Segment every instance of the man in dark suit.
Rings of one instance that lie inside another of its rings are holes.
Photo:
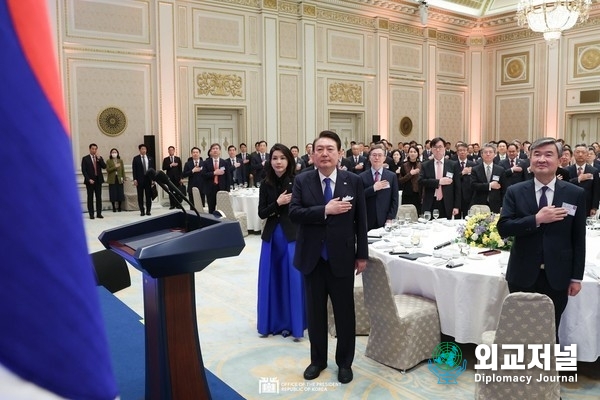
[[[431,146],[433,157],[431,160],[425,161],[422,165],[419,177],[419,182],[424,190],[422,211],[431,211],[435,209],[439,210],[439,217],[450,219],[454,215],[458,215],[461,205],[461,173],[457,162],[445,158],[446,152],[445,140],[439,136],[431,140]]]
[[[587,216],[594,216],[597,210],[599,203],[600,179],[598,175],[598,170],[587,163],[588,150],[586,144],[577,144],[574,149],[574,153],[575,163],[566,169],[569,174],[570,182],[584,189],[585,193],[585,207]]]
[[[290,149],[291,152],[294,160],[295,166],[295,173],[298,173],[307,167],[307,166],[303,159],[299,154],[299,150],[298,146],[291,146]]]
[[[245,143],[241,143],[239,147],[241,152],[236,156],[240,165],[239,169],[238,178],[239,179],[238,183],[243,185],[244,184],[249,185],[249,178],[251,171],[250,156],[247,152],[247,147]]]
[[[258,142],[258,150],[256,154],[251,155],[251,172],[254,178],[254,184],[255,186],[263,180],[265,176],[265,172],[264,168],[265,164],[269,161],[269,156],[267,152],[267,142],[263,140],[263,141]]]
[[[462,142],[457,145],[457,162],[460,171],[461,189],[461,203],[460,210],[463,218],[467,216],[472,197],[472,192],[470,183],[472,168],[477,164],[473,161],[468,159],[468,146]]]
[[[87,206],[90,219],[94,219],[94,195],[96,198],[96,210],[98,218],[103,218],[102,213],[102,184],[104,180],[102,169],[106,169],[106,164],[102,157],[97,154],[97,146],[94,142],[89,145],[89,154],[82,158],[81,166],[81,170],[84,177],[84,183],[86,187],[87,195]]]
[[[497,142],[496,149],[496,154],[493,160],[494,165],[495,164],[501,164],[499,163],[507,158],[507,149],[508,143],[504,140],[500,140]]]
[[[240,183],[240,177],[239,179],[240,173],[241,165],[238,161],[236,153],[238,151],[234,145],[230,145],[228,148],[228,157],[226,161],[228,165],[228,170],[230,175],[229,178],[230,185],[234,185]]]
[[[188,177],[188,197],[190,201],[196,208],[200,207],[200,204],[194,204],[193,189],[195,187],[199,190],[202,206],[205,207],[205,201],[204,180],[201,174],[204,162],[202,157],[200,157],[200,149],[197,147],[193,147],[191,151],[192,156],[186,163],[183,170],[183,177]]]
[[[351,366],[354,358],[355,346],[354,277],[365,269],[368,256],[367,227],[364,191],[360,176],[336,168],[341,150],[341,140],[336,133],[324,130],[314,142],[314,160],[317,170],[296,175],[289,211],[290,219],[299,225],[294,262],[295,267],[304,274],[309,337],[311,348],[311,362],[304,372],[304,379],[316,379],[327,366],[328,351],[327,312],[327,297],[331,298],[336,325],[337,336],[336,360],[339,383],[349,383],[353,378]]]
[[[507,190],[497,228],[502,237],[514,236],[514,243],[511,250],[506,276],[510,292],[538,292],[548,295],[555,305],[555,319],[557,332],[562,314],[567,304],[568,296],[576,296],[580,290],[584,272],[586,248],[586,219],[584,190],[576,186],[555,178],[560,151],[553,137],[536,140],[530,147],[531,169],[535,175],[534,179],[513,185]]]
[[[498,164],[505,169],[506,187],[507,188],[514,184],[521,182],[526,179],[526,173],[529,166],[529,160],[519,158],[518,147],[516,143],[512,143],[507,146],[507,157]]]
[[[359,175],[362,180],[365,192],[367,215],[367,227],[369,230],[383,227],[385,223],[396,218],[399,203],[398,188],[398,180],[395,173],[383,168],[384,152],[383,146],[379,145],[375,145],[371,148],[369,156],[371,165],[370,169],[363,172]]]
[[[147,155],[147,148],[145,144],[141,144],[138,146],[139,154],[133,158],[132,164],[133,180],[134,178],[133,184],[136,186],[138,199],[138,204],[141,216],[147,215],[151,215],[152,195],[152,189],[153,179],[145,175],[149,168],[155,169],[155,160]],[[146,208],[144,208],[144,196],[145,198],[145,202]]]
[[[169,146],[168,148],[169,156],[163,159],[162,168],[165,172],[169,179],[176,187],[180,187],[182,183],[182,172],[183,168],[182,163],[180,157],[175,156],[175,146]],[[170,209],[174,209],[177,203],[173,195],[169,194]]]
[[[363,172],[367,169],[365,165],[368,165],[368,159],[361,154],[360,146],[358,144],[354,144],[351,149],[352,153],[350,157],[347,157],[350,166],[349,169],[352,172],[359,174]]]
[[[496,150],[494,145],[489,143],[484,145],[481,151],[482,162],[473,167],[471,174],[471,186],[473,194],[471,205],[488,205],[493,213],[499,213],[502,206],[503,197],[506,190],[506,181],[504,168],[494,163],[495,154]]]
[[[306,143],[305,149],[306,153],[302,156],[301,157],[307,167],[311,167],[313,165],[312,156],[312,151],[313,145],[312,143],[308,143],[307,145]]]
[[[217,142],[211,145],[209,152],[210,158],[205,159],[201,173],[204,180],[204,185],[207,203],[208,203],[208,213],[213,214],[216,209],[216,202],[217,192],[221,190],[225,191],[229,191],[230,187],[230,183],[229,178],[230,174],[229,170],[229,166],[226,161],[220,158],[221,148]]]
[[[356,146],[356,141],[352,140],[350,143],[350,147],[346,152],[345,158],[349,158],[353,153],[352,148],[355,144]]]

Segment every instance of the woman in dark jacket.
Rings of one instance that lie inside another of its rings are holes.
[[[288,208],[291,200],[295,166],[291,151],[283,144],[275,144],[270,151],[270,161],[265,164],[266,176],[260,188],[258,211],[259,218],[266,220],[262,234],[262,245],[259,265],[258,286],[257,327],[260,335],[281,334],[285,337],[291,335],[297,339],[303,337],[306,324],[303,279],[302,275],[293,265],[296,235],[296,225],[291,222],[288,216]]]
[[[418,214],[421,215],[421,189],[418,180],[421,167],[421,163],[419,160],[419,149],[415,146],[411,146],[408,151],[408,157],[407,161],[403,163],[400,169],[400,176],[399,181],[403,186],[401,200],[401,204],[411,204],[415,205]]]
[[[399,188],[399,190],[403,190],[402,185],[400,181],[400,174],[402,163],[403,165],[402,156],[400,150],[396,149],[391,152],[391,157],[392,161],[389,165],[389,169],[390,171],[395,173],[398,180]]]

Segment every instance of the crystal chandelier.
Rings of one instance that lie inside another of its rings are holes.
[[[518,26],[523,26],[527,23],[532,31],[537,32],[542,32],[545,40],[552,41],[560,39],[562,31],[572,28],[578,21],[582,22],[586,21],[588,17],[591,0],[519,0],[517,10]]]

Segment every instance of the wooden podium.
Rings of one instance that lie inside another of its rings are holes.
[[[216,259],[239,255],[245,246],[242,232],[238,222],[219,219],[207,214],[200,216],[180,211],[104,231],[99,238],[103,245],[120,255],[143,273],[146,373],[145,398],[149,400],[212,399],[207,383],[198,336],[195,297],[194,273],[202,270]]]

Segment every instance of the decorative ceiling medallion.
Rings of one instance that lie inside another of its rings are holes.
[[[413,125],[412,120],[408,117],[406,116],[401,119],[399,127],[400,129],[400,133],[404,136],[409,136],[412,131]]]
[[[119,109],[115,107],[109,107],[102,111],[98,116],[98,126],[101,131],[108,136],[114,137],[119,135],[126,129],[127,125],[127,119],[124,113]]]

